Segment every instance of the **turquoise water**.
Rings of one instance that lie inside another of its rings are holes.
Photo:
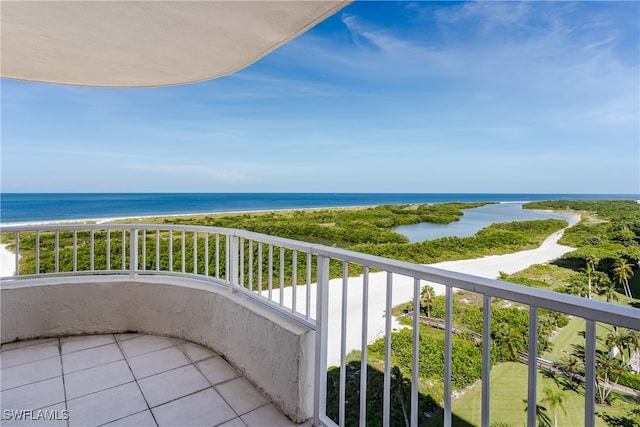
[[[396,227],[394,231],[406,236],[412,242],[418,242],[450,236],[464,237],[474,235],[480,230],[494,223],[533,220],[541,220],[553,218],[567,220],[571,225],[576,222],[573,216],[550,212],[522,209],[522,203],[501,203],[488,205],[477,208],[463,210],[464,214],[460,221],[444,224],[423,223]]]
[[[609,199],[638,199],[639,195],[582,194],[539,194],[443,193],[408,194],[394,193],[85,193],[2,193],[0,197],[0,223],[4,224],[135,217],[201,213],[309,208],[353,206],[363,206],[387,204],[405,204],[459,202],[499,202],[544,200]]]

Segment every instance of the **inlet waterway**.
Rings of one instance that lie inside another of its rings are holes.
[[[558,219],[567,220],[571,226],[578,221],[574,215],[546,211],[523,209],[523,203],[505,203],[489,204],[481,207],[469,209],[463,209],[464,215],[457,221],[445,224],[422,223],[395,227],[394,231],[407,237],[410,242],[418,242],[445,237],[465,237],[474,235],[480,230],[494,223],[534,220]]]

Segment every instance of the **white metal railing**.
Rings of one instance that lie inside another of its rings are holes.
[[[78,275],[123,274],[134,278],[144,275],[173,275],[198,278],[243,294],[311,328],[316,331],[314,400],[314,425],[337,425],[327,414],[327,373],[330,343],[340,340],[337,358],[340,362],[338,425],[345,425],[346,401],[346,354],[352,350],[347,344],[347,324],[358,323],[361,357],[359,425],[366,425],[367,409],[367,346],[370,342],[369,324],[372,318],[383,313],[373,313],[370,302],[373,275],[384,274],[384,312],[391,313],[395,280],[402,276],[412,281],[414,306],[419,306],[420,289],[425,281],[446,286],[444,390],[444,425],[451,426],[453,294],[455,288],[483,294],[482,397],[482,426],[489,426],[491,304],[493,297],[529,305],[529,354],[537,354],[538,309],[547,309],[586,319],[586,339],[585,426],[595,425],[595,323],[600,322],[640,330],[640,310],[577,297],[359,253],[240,230],[200,226],[103,224],[86,225],[5,226],[0,231],[13,236],[15,255],[15,276],[1,278],[3,282],[33,278]],[[418,425],[418,408],[419,316],[413,316],[413,338],[410,425]],[[391,407],[391,340],[386,338],[383,395],[383,426],[389,426]],[[528,396],[527,425],[536,426],[536,357],[530,357],[528,363]],[[35,258],[27,261],[30,271],[21,271],[20,258],[25,244]],[[331,271],[338,278],[339,298],[329,300]],[[391,338],[391,315],[385,315],[384,337]],[[358,301],[349,300],[349,290],[356,285],[361,296]],[[336,301],[339,307],[331,313],[339,313],[339,319],[330,318],[330,305]],[[359,281],[350,280],[350,268],[358,267]],[[329,322],[339,322],[339,328],[329,328]],[[359,318],[352,312],[354,305],[361,314]]]

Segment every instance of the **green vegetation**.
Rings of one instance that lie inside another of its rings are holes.
[[[580,345],[584,343],[584,338],[582,335],[585,329],[585,320],[581,318],[571,318],[565,326],[561,328],[555,336],[551,338],[552,346],[548,351],[543,352],[542,357],[555,363],[559,362],[562,358],[567,358],[575,345]],[[596,336],[600,339],[597,343],[597,348],[603,351],[604,347],[603,341],[608,334],[612,333],[612,327],[599,322],[596,325]]]
[[[481,345],[470,340],[454,336],[453,344],[452,386],[458,390],[471,384],[481,376]],[[421,357],[419,363],[419,377],[423,379],[436,380],[440,383],[443,383],[444,365],[444,332],[429,330],[432,328],[422,327],[420,333],[419,349]],[[412,331],[408,329],[402,329],[399,333],[392,333],[391,344],[391,357],[392,363],[399,366],[403,371],[410,373],[412,360]],[[368,347],[372,358],[384,359],[385,339],[379,339]]]
[[[634,284],[633,278],[640,262],[640,205],[634,201],[551,201],[527,203],[523,207],[533,209],[547,209],[580,211],[583,217],[580,223],[566,230],[559,243],[578,248],[576,250],[565,255],[554,264],[570,269],[577,273],[573,279],[567,282],[565,288],[560,290],[578,295],[587,296],[598,293],[605,296],[607,301],[613,301],[623,294],[627,303],[632,297],[640,298],[640,287]]]
[[[479,231],[476,235],[468,237],[447,237],[416,243],[401,244],[395,243],[373,244],[363,244],[349,247],[353,250],[370,254],[417,263],[425,264],[443,261],[473,258],[491,255],[505,254],[537,247],[551,234],[567,226],[567,222],[562,220],[551,219],[540,221],[527,221],[493,224]]]
[[[521,426],[526,424],[525,401],[527,397],[527,365],[508,362],[496,365],[491,372],[491,414],[490,418],[492,425],[513,426]],[[584,425],[584,393],[580,390],[566,390],[561,382],[556,382],[556,377],[538,373],[537,401],[552,422],[554,417],[554,413],[550,405],[544,401],[547,396],[544,390],[548,389],[554,394],[562,393],[562,405],[566,409],[566,413],[556,404],[557,425],[562,426],[571,426]],[[634,426],[634,416],[637,424],[640,418],[630,413],[640,402],[636,399],[613,392],[613,406],[604,406],[598,405],[596,409],[597,416],[596,421],[596,426]],[[471,425],[480,425],[481,405],[481,387],[475,386],[453,402],[454,426],[467,427]],[[442,414],[438,415],[426,425],[435,426],[442,425]],[[614,424],[614,420],[628,424]]]
[[[529,316],[528,307],[508,302],[497,301],[492,304],[491,315],[491,334],[495,348],[492,348],[492,355],[496,361],[512,361],[517,360],[517,352],[528,352],[528,334]],[[468,291],[458,291],[453,296],[453,321],[456,327],[462,331],[458,336],[473,341],[475,337],[482,334],[482,321],[483,315],[482,296]],[[564,314],[541,309],[539,313],[539,329],[538,346],[541,353],[551,348],[550,335],[557,329],[567,325],[569,319]],[[441,319],[445,318],[445,296],[437,296],[430,299],[430,310],[432,318]],[[400,306],[401,311],[407,312],[413,310],[412,301]],[[426,309],[426,300],[423,294],[420,311],[424,313]]]
[[[213,216],[195,216],[183,218],[160,218],[153,220],[145,219],[145,223],[154,223],[213,226],[241,229],[310,242],[349,248],[355,245],[366,243],[394,242],[407,245],[408,238],[392,231],[392,227],[423,222],[447,223],[459,220],[463,213],[461,209],[480,207],[485,203],[448,203],[429,205],[388,205],[368,208],[334,209],[217,215]],[[170,262],[174,270],[179,271],[183,269],[181,236],[179,232],[173,233],[171,245],[168,232],[162,232],[160,238],[160,269],[168,269]],[[108,265],[113,269],[126,269],[130,266],[126,249],[123,263],[122,242],[129,243],[129,233],[111,232]],[[35,272],[36,233],[21,233],[20,247],[21,259],[20,270],[22,274],[31,274]],[[39,235],[40,261],[40,273],[55,272],[55,260],[53,250],[55,243],[54,233],[43,233]],[[59,232],[60,253],[59,258],[59,271],[73,271],[73,232]],[[77,232],[78,251],[75,256],[78,270],[90,269],[90,232]],[[95,270],[107,269],[106,232],[95,231]],[[220,253],[218,265],[210,265],[215,263],[215,242],[209,241],[210,271],[217,270],[220,276],[224,276],[225,238],[221,235],[219,243]],[[145,241],[146,255],[145,269],[155,270],[155,234],[149,233]],[[184,271],[193,271],[193,233],[186,233]],[[198,249],[197,272],[204,274],[204,239],[200,236],[197,240]],[[13,236],[3,234],[2,241],[9,244],[9,249],[13,249]],[[291,272],[291,251],[287,251],[286,258],[287,273]],[[274,258],[274,271],[279,272],[279,253]],[[339,266],[333,265],[332,276],[341,274]],[[304,260],[300,259],[298,272],[304,272]],[[257,244],[254,259],[257,267]],[[350,274],[358,274],[356,268]]]
[[[418,243],[408,243],[406,238],[394,232],[391,228],[397,225],[430,221],[442,223],[458,220],[463,213],[461,209],[479,206],[483,203],[450,203],[433,205],[392,205],[355,209],[329,209],[163,219],[156,220],[165,223],[169,223],[239,228],[278,236],[328,244],[366,253],[419,263],[428,263],[451,259],[473,258],[493,254],[508,253],[537,246],[550,234],[566,226],[566,222],[558,220],[534,221],[494,224],[482,230],[475,236],[463,238],[446,238]],[[205,261],[205,241],[202,235],[195,236],[192,232],[185,233],[185,245],[183,257],[181,233],[175,232],[170,240],[168,231],[160,233],[159,263],[156,267],[155,232],[150,232],[139,244],[139,260],[143,258],[142,249],[146,247],[144,268],[148,270],[167,269],[171,266],[174,271],[205,273],[205,266],[209,265],[209,275],[225,276],[225,238],[221,235],[219,243],[220,252],[216,265],[214,240],[209,239],[209,259]],[[59,232],[59,271],[73,271],[74,259],[78,270],[90,270],[91,239],[89,232],[77,232],[78,251],[73,255],[73,232]],[[123,259],[122,240],[128,245],[130,234],[129,233],[111,232],[108,264],[111,269],[129,269],[128,253],[125,248]],[[20,274],[33,274],[36,268],[35,257],[36,233],[21,233],[20,249],[21,257]],[[40,256],[39,273],[54,273],[56,263],[54,254],[55,234],[42,232],[39,237]],[[106,232],[95,231],[95,257],[94,270],[107,269]],[[290,285],[293,269],[293,252],[284,250],[284,283]],[[306,257],[298,257],[296,269],[298,283],[303,283],[306,266]],[[253,284],[259,281],[258,244],[253,246]],[[273,256],[274,280],[279,283],[281,257],[278,248]],[[342,276],[342,266],[338,261],[330,264],[331,277]],[[267,287],[267,261],[265,244],[262,268],[262,284]],[[349,275],[361,274],[361,267],[350,264]],[[193,256],[194,240],[198,248],[195,269]],[[245,259],[249,259],[250,249],[245,241]],[[13,245],[11,236],[4,235],[3,240]],[[249,267],[245,265],[244,277],[249,278]],[[315,263],[312,263],[312,277],[315,277]]]
[[[636,232],[640,208],[635,202],[594,202],[585,204],[595,213],[584,213],[578,234],[594,236],[594,230],[599,233],[597,239],[585,238],[582,245],[576,244],[571,228],[565,232],[579,249],[548,265],[536,265],[513,275],[502,274],[501,279],[520,284],[628,304],[632,303],[630,295],[637,295],[640,279],[634,268],[640,260],[638,253],[640,241]],[[518,353],[527,351],[528,310],[518,305],[497,300],[492,306],[492,401],[492,419],[496,425],[520,425],[525,421],[526,366],[512,364]],[[638,401],[611,390],[610,385],[623,383],[629,387],[638,387],[640,376],[626,371],[624,367],[625,353],[628,357],[640,347],[638,333],[597,323],[597,398],[602,405],[598,410],[598,425],[640,425],[640,413],[637,409]],[[469,292],[459,292],[454,295],[454,326],[461,331],[454,336],[453,387],[460,390],[480,379],[480,371],[475,369],[480,358],[479,343],[470,334],[481,332],[482,308],[479,296]],[[539,351],[569,372],[580,374],[584,372],[583,359],[580,352],[584,343],[584,319],[568,319],[565,315],[540,310]],[[539,420],[544,425],[583,425],[584,394],[578,382],[546,373],[540,374],[537,405]],[[421,343],[420,378],[433,398],[441,404],[442,355],[441,331],[433,330],[426,333],[440,350],[438,358],[433,356],[435,350]],[[478,425],[480,420],[480,387],[474,385],[454,405],[454,425]],[[409,373],[411,366],[411,332],[402,331],[392,336],[392,362]],[[444,297],[435,297],[426,289],[422,294],[420,313],[432,318],[444,318]],[[384,349],[384,339],[370,345],[373,357],[381,357],[375,350]],[[412,303],[394,308],[396,314],[413,310]],[[621,355],[609,358],[609,350],[615,345],[623,351]],[[427,425],[440,425],[442,421],[440,413]],[[531,204],[526,207],[547,209],[551,207]],[[423,363],[436,367],[433,371],[423,368]],[[421,326],[421,340],[429,328]],[[464,399],[475,394],[475,404]],[[469,359],[455,357],[457,351]],[[511,365],[517,372],[504,370]],[[587,207],[579,204],[574,209]],[[518,387],[524,388],[521,393],[517,392]],[[398,247],[390,243],[386,247]],[[449,254],[450,260],[457,254]]]
[[[382,426],[383,404],[384,367],[377,361],[372,359],[367,365],[367,397],[366,426]],[[391,408],[390,425],[396,426],[409,425],[407,418],[411,408],[410,399],[411,381],[399,367],[393,365],[391,383]],[[347,371],[346,375],[347,379],[345,391],[346,398],[345,413],[345,425],[351,426],[359,424],[360,404],[360,394],[361,366],[358,355],[354,355],[346,365]],[[327,376],[327,415],[338,424],[339,418],[339,390],[340,368],[330,367]],[[433,412],[437,407],[435,400],[428,394],[424,393],[422,385],[420,385],[418,403],[420,415]]]
[[[329,209],[248,213],[211,216],[163,219],[161,221],[166,224],[201,225],[242,229],[269,235],[346,248],[357,244],[408,243],[406,236],[393,232],[392,228],[401,225],[417,224],[424,222],[443,224],[458,221],[463,214],[462,210],[482,206],[487,203],[447,203],[445,204],[398,205],[386,205],[364,208]]]

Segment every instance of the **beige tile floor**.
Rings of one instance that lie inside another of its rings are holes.
[[[110,334],[33,340],[4,344],[0,350],[0,398],[2,413],[1,426],[137,426],[258,426],[262,427],[295,425],[274,407],[266,396],[260,393],[219,355],[193,343],[177,339],[143,334]],[[16,421],[10,414],[18,410],[33,410],[25,416],[32,420]],[[46,421],[41,418],[54,417]]]

